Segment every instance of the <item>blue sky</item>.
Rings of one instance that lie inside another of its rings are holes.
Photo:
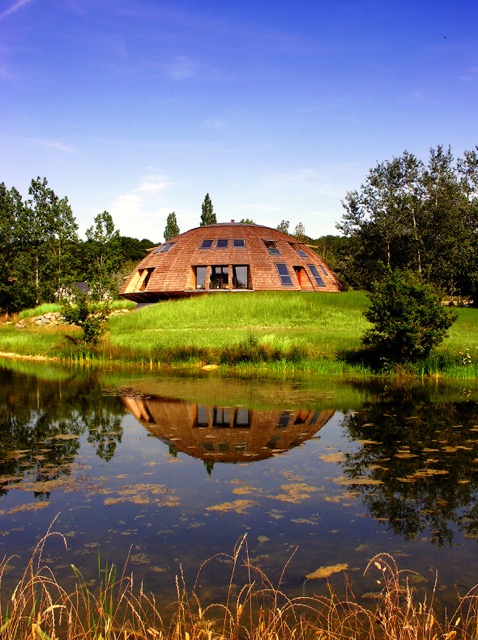
[[[426,160],[430,146],[450,145],[456,157],[478,144],[478,2],[474,0],[356,0],[0,0],[0,180],[26,194],[31,178],[45,177],[58,196],[68,197],[82,234],[98,213],[108,210],[122,234],[161,242],[168,212],[175,211],[182,232],[199,224],[203,197],[209,192],[219,223],[246,217],[272,227],[289,219],[291,231],[301,221],[310,237],[333,233],[343,213],[341,202],[348,190],[358,188],[370,168],[407,150]]]

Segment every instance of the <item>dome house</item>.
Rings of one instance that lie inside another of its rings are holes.
[[[274,291],[278,290],[320,292],[338,292],[342,288],[335,274],[310,247],[291,236],[262,225],[238,223],[231,221],[194,228],[179,235],[151,250],[125,281],[120,293],[123,297],[138,302],[156,302],[164,299],[222,292],[249,291]]]

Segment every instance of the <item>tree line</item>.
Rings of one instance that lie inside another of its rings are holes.
[[[343,202],[345,212],[337,227],[343,234],[343,238],[318,240],[319,250],[321,244],[331,253],[340,273],[351,287],[369,289],[374,281],[378,281],[385,270],[408,270],[416,273],[423,280],[449,296],[475,296],[478,285],[478,146],[455,159],[450,148],[438,147],[430,149],[428,160],[424,162],[406,150],[401,156],[380,163],[370,170],[359,189],[347,193]]]
[[[13,312],[55,300],[73,287],[76,282],[86,281],[94,297],[101,299],[108,293],[115,293],[122,284],[123,276],[128,274],[134,265],[146,255],[147,249],[158,243],[121,236],[108,212],[104,211],[95,217],[93,225],[87,229],[85,241],[79,239],[78,226],[67,198],[59,198],[48,185],[46,178],[38,178],[32,180],[28,190],[28,196],[25,200],[14,186],[8,190],[4,183],[0,183],[0,309],[6,312]]]
[[[290,234],[288,221],[282,220],[277,229],[293,236],[313,247],[337,274],[345,287],[368,290],[389,270],[406,270],[416,273],[421,280],[447,295],[476,298],[478,287],[478,146],[455,159],[450,148],[438,146],[431,149],[426,163],[407,151],[400,156],[379,163],[369,171],[359,189],[347,192],[342,203],[345,211],[337,226],[342,235],[328,235],[313,239],[307,235],[301,221]],[[104,211],[96,216],[83,241],[78,237],[78,226],[67,198],[59,198],[49,186],[47,180],[39,177],[31,181],[26,200],[14,187],[10,189],[0,182],[0,310],[12,312],[54,300],[56,295],[78,281],[86,281],[99,300],[107,291],[115,293],[121,286],[123,279],[157,242],[121,236],[108,212]],[[206,194],[201,209],[200,226],[217,223],[217,219],[210,196]],[[175,211],[167,216],[164,238],[166,242],[180,233]],[[244,218],[239,222],[254,223],[250,218]]]

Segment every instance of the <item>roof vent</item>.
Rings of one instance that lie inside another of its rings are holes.
[[[231,221],[231,224],[234,224],[235,222],[235,221],[233,218]]]

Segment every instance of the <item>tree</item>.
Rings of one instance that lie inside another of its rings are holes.
[[[204,199],[202,206],[202,210],[200,226],[206,226],[212,224],[216,224],[217,222],[216,216],[213,211],[213,205],[209,195],[209,193],[207,193]]]
[[[160,244],[159,242],[155,242],[147,239],[140,240],[126,236],[120,236],[120,241],[122,257],[124,262],[128,262],[137,263],[143,259],[147,254],[148,250]],[[132,269],[131,269],[126,273],[130,273]]]
[[[168,215],[164,235],[165,242],[167,242],[172,238],[180,234],[180,230],[177,221],[175,212],[172,212]]]
[[[72,270],[72,259],[74,248],[78,244],[77,225],[67,198],[59,199],[49,186],[46,178],[32,180],[28,192],[30,197],[17,212],[16,231],[19,251],[17,263],[21,263],[21,277],[28,282],[32,290],[35,306],[44,301],[49,301],[53,299],[54,292],[68,280]],[[29,259],[24,259],[27,254]]]
[[[279,225],[278,225],[276,229],[281,232],[287,234],[289,234],[289,221],[284,220],[283,219]]]
[[[243,218],[240,220],[240,224],[255,224],[254,220],[253,220],[250,218]]]
[[[94,218],[94,225],[87,229],[86,234],[87,239],[86,248],[88,259],[88,280],[94,298],[102,300],[116,293],[116,288],[114,275],[121,265],[122,261],[120,235],[114,224],[112,216],[106,210]]]
[[[472,271],[475,260],[476,241],[475,236],[477,228],[472,215],[473,206],[470,202],[454,163],[454,159],[450,149],[445,150],[440,146],[435,149],[431,149],[428,165],[424,173],[423,180],[426,198],[424,205],[426,221],[426,229],[423,235],[425,252],[424,265],[426,278],[451,295],[467,288],[466,280]]]
[[[296,226],[294,231],[294,235],[300,242],[304,242],[305,238],[305,227],[303,223],[299,222]]]
[[[389,270],[381,282],[376,282],[370,295],[371,305],[363,314],[373,325],[363,336],[362,341],[383,364],[390,363],[402,364],[415,362],[427,357],[433,348],[443,340],[456,317],[441,305],[441,299],[431,285],[423,283],[416,274],[409,271]]]
[[[15,231],[16,221],[23,206],[23,204],[20,194],[13,188],[9,191],[3,182],[0,185],[0,309],[10,312],[18,310],[21,306],[16,298],[17,289],[16,285],[17,281],[15,265],[16,247],[16,236]]]
[[[407,269],[418,272],[427,281],[447,291],[450,295],[474,293],[478,288],[478,266],[477,262],[478,236],[478,156],[476,152],[465,152],[463,159],[454,160],[451,150],[438,146],[430,151],[427,165],[406,150],[400,157],[380,163],[370,171],[359,190],[348,192],[343,202],[345,213],[337,227],[347,236],[358,240],[354,258],[354,272],[359,275],[361,286],[368,288],[379,275],[384,265],[392,269]]]
[[[69,324],[73,324],[81,328],[82,332],[81,342],[88,347],[96,347],[100,338],[107,329],[107,322],[110,309],[108,301],[94,302],[88,299],[87,294],[77,291],[72,298],[64,301],[62,312],[65,319]]]
[[[341,222],[337,226],[346,236],[355,237],[359,239],[356,257],[357,271],[361,271],[364,286],[368,288],[379,275],[383,264],[390,268],[408,268],[421,271],[421,250],[420,232],[422,228],[420,202],[421,180],[423,165],[411,154],[406,151],[401,157],[380,163],[370,171],[359,191],[348,192],[342,204],[346,211]]]

